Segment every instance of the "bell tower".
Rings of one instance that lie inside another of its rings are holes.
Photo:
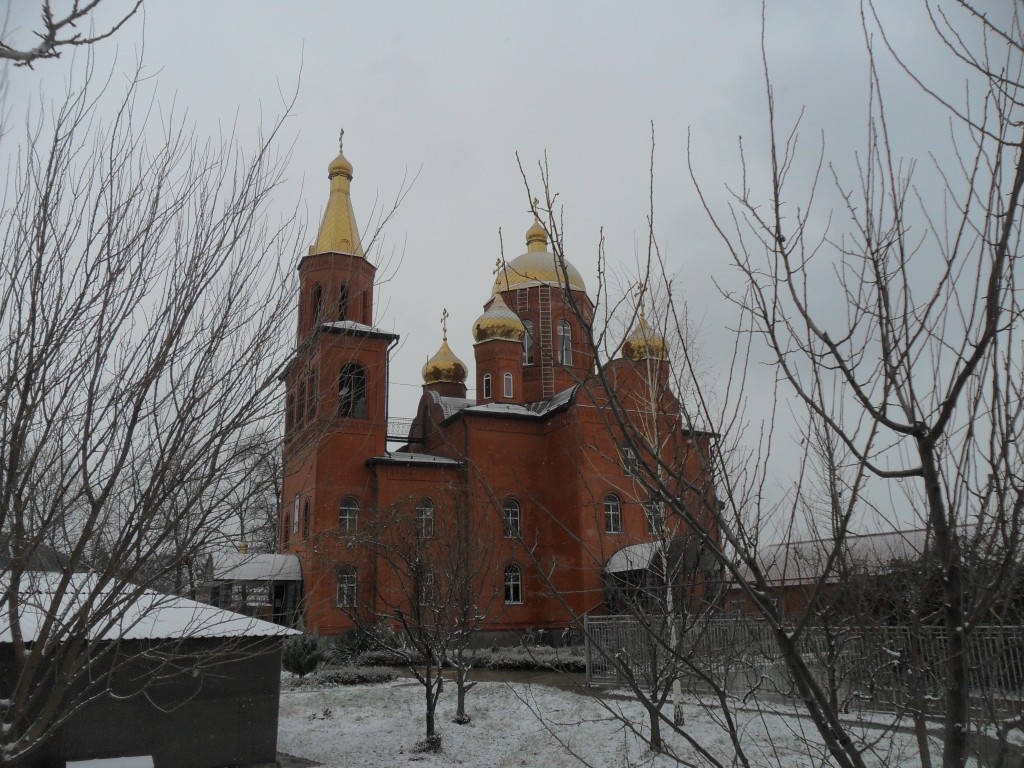
[[[286,386],[286,406],[282,498],[279,550],[300,554],[306,587],[314,593],[305,595],[307,623],[319,624],[326,605],[334,606],[334,574],[316,575],[326,558],[311,555],[328,539],[324,534],[338,531],[340,503],[368,509],[373,505],[371,476],[365,460],[386,451],[388,353],[398,336],[373,327],[373,292],[376,267],[367,259],[361,243],[350,196],[353,169],[339,142],[339,154],[328,164],[329,196],[317,237],[299,264],[299,295],[295,354],[282,377]]]

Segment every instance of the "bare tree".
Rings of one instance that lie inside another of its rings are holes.
[[[888,136],[886,107],[871,40],[885,35],[868,4],[865,26],[870,66],[867,141],[853,186],[831,171],[850,232],[837,232],[831,216],[815,236],[814,195],[822,195],[817,175],[797,204],[790,171],[796,161],[798,126],[781,131],[766,60],[769,175],[764,196],[756,196],[746,166],[727,213],[720,215],[698,185],[709,214],[745,280],[746,290],[725,294],[740,312],[731,373],[716,391],[699,380],[685,344],[685,314],[672,298],[671,276],[655,237],[652,213],[648,257],[641,267],[641,281],[662,288],[667,300],[656,327],[677,342],[672,375],[674,391],[688,391],[679,417],[689,428],[714,428],[719,438],[701,459],[714,476],[714,493],[685,498],[676,487],[681,477],[643,421],[653,415],[620,397],[606,363],[616,346],[605,344],[609,316],[626,311],[626,327],[640,318],[602,285],[607,327],[592,327],[591,340],[599,354],[596,375],[607,397],[608,419],[635,454],[642,484],[701,539],[756,614],[784,667],[787,691],[799,700],[837,766],[862,766],[868,745],[844,719],[836,692],[811,648],[816,616],[829,598],[828,582],[850,577],[842,556],[852,528],[877,522],[870,491],[907,501],[890,514],[918,517],[927,530],[930,557],[939,565],[941,649],[926,660],[940,669],[943,766],[964,766],[978,715],[973,697],[980,680],[971,660],[972,642],[1007,602],[1018,577],[1024,490],[1019,449],[1022,421],[1019,268],[1024,162],[1021,113],[1024,53],[1021,4],[1003,17],[987,16],[964,2],[956,19],[929,5],[938,37],[965,66],[976,100],[958,108],[918,77],[917,81],[946,109],[953,123],[954,166],[936,168],[942,193],[938,198],[914,187],[913,165],[901,162]],[[805,445],[819,438],[837,447],[823,476],[824,495],[805,456],[789,496],[770,504],[764,492],[779,447],[773,402],[755,432],[744,434],[749,366],[766,351],[780,386],[791,388],[805,409],[799,420]],[[779,603],[758,552],[765,539],[790,537],[811,497],[828,499],[831,539],[808,597],[808,611],[794,621]],[[555,202],[544,166],[540,167],[546,222],[556,257],[564,259]]]
[[[493,598],[492,549],[489,537],[491,510],[472,505],[465,482],[453,481],[441,487],[431,487],[431,496],[407,496],[372,514],[364,524],[339,547],[334,537],[322,536],[316,545],[320,556],[325,557],[343,574],[349,563],[358,560],[361,572],[373,572],[373,583],[349,595],[343,575],[339,577],[339,604],[374,647],[402,660],[425,689],[425,748],[435,749],[441,744],[434,714],[443,689],[443,668],[449,663],[455,668],[458,704],[455,722],[462,724],[471,722],[465,706],[466,693],[475,685],[469,678],[473,658],[471,642],[485,621]]]
[[[984,605],[967,587],[972,551],[1019,545],[1024,500],[1016,445],[1021,427],[1018,333],[1021,315],[1015,288],[1024,178],[1020,114],[1024,46],[1019,5],[1003,27],[964,3],[966,14],[954,22],[942,9],[931,9],[937,35],[969,67],[965,76],[983,82],[982,97],[960,109],[944,102],[955,125],[957,167],[937,169],[946,197],[936,205],[914,188],[913,166],[902,163],[890,141],[881,87],[872,50],[868,136],[858,179],[850,186],[835,176],[853,230],[841,237],[829,231],[815,237],[808,204],[792,210],[786,171],[795,159],[795,141],[781,140],[770,82],[767,89],[772,187],[764,208],[746,187],[735,196],[732,234],[712,215],[750,289],[735,298],[752,331],[765,339],[778,371],[810,412],[850,452],[858,473],[907,488],[914,507],[921,511],[942,571],[942,617],[945,633],[943,766],[962,766],[966,760],[971,726],[968,646]],[[815,290],[833,290],[845,297],[846,318],[825,315],[812,301]],[[817,255],[832,252],[833,286],[823,287]],[[1001,50],[968,48],[966,23]],[[925,227],[925,236],[911,235],[912,224]]]
[[[102,642],[121,625],[125,609],[154,587],[166,586],[223,526],[237,527],[229,501],[234,488],[252,474],[251,433],[274,417],[278,406],[273,394],[284,349],[281,324],[289,315],[284,264],[299,250],[294,216],[273,221],[267,208],[285,163],[272,149],[281,121],[260,132],[256,149],[248,156],[233,135],[212,143],[197,139],[192,127],[165,115],[159,124],[140,76],[132,80],[108,120],[99,111],[107,95],[90,92],[91,71],[86,71],[81,89],[70,85],[62,104],[31,119],[14,171],[7,176],[0,241],[0,528],[10,547],[10,565],[3,578],[0,607],[10,634],[12,668],[0,681],[0,754],[7,765],[22,762],[84,704],[105,692],[118,666],[118,643]],[[67,555],[66,562],[42,598],[31,589],[30,576],[48,545]],[[75,573],[87,570],[92,576],[83,583]]]
[[[6,39],[0,40],[0,58],[15,62],[15,66],[31,67],[37,60],[57,58],[67,49],[91,45],[112,36],[140,10],[143,0],[136,0],[109,25],[97,31],[94,27],[97,9],[105,0],[73,0],[66,13],[55,12],[51,0],[43,0],[40,9],[40,22],[38,27],[31,32],[37,42],[31,46],[18,47],[8,41],[10,8],[0,30]]]

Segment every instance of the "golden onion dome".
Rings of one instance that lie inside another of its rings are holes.
[[[424,365],[422,371],[422,376],[425,384],[442,383],[451,383],[460,384],[464,383],[467,377],[468,370],[465,364],[453,353],[445,338],[440,348]]]
[[[353,166],[347,159],[344,154],[339,152],[335,159],[331,161],[328,167],[328,178],[331,179],[339,175],[345,176],[351,181],[353,174]]]
[[[624,341],[622,346],[623,356],[629,359],[637,361],[647,359],[668,360],[668,346],[664,338],[650,327],[642,312],[634,328]]]
[[[568,286],[571,290],[586,292],[585,284],[578,270],[566,260],[563,268],[554,254],[547,250],[548,239],[547,234],[537,219],[526,233],[527,252],[499,267],[492,292],[496,294],[504,291],[530,287],[543,284],[558,287]]]
[[[525,334],[525,327],[521,320],[507,305],[500,294],[492,297],[485,307],[485,311],[475,322],[473,326],[473,334],[475,342],[481,342],[493,339],[498,339],[521,342]]]
[[[547,232],[541,224],[538,218],[535,218],[534,224],[527,230],[526,236],[526,240],[528,251],[546,251],[548,242]]]

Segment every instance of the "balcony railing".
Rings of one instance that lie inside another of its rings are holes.
[[[389,417],[387,421],[386,438],[388,442],[418,442],[422,440],[422,435],[418,434],[414,435],[410,435],[414,422],[414,418]]]

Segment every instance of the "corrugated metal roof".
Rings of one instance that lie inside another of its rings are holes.
[[[476,404],[476,401],[471,399],[441,396],[432,390],[428,392],[434,403],[440,405],[443,415],[443,419],[447,419],[462,410]]]
[[[212,554],[212,576],[215,581],[302,581],[302,576],[300,563],[297,555],[279,554],[225,552]]]
[[[571,402],[579,386],[578,384],[555,394],[552,398],[525,404],[503,403],[490,403],[478,404],[475,400],[463,398],[446,397],[430,391],[433,402],[441,406],[444,421],[460,412],[464,411],[476,414],[498,416],[510,416],[518,418],[540,418],[548,415],[565,406]]]
[[[20,629],[25,640],[31,642],[37,640],[40,627],[48,617],[55,617],[57,626],[74,627],[80,617],[89,615],[100,602],[111,604],[111,608],[87,622],[90,639],[117,640],[209,639],[214,638],[287,636],[299,633],[295,630],[185,598],[140,589],[126,584],[120,594],[108,584],[101,586],[95,574],[71,574],[65,593],[58,598],[57,591],[62,575],[58,573],[29,572],[23,575],[19,592],[21,603]],[[12,641],[9,614],[5,611],[0,630],[0,643]]]
[[[810,583],[818,580],[824,572],[830,552],[834,549],[834,539],[816,539],[796,542],[785,542],[767,546],[761,549],[758,558],[767,581],[773,585]],[[918,559],[927,547],[927,531],[923,529],[911,529],[874,534],[847,535],[843,542],[842,555],[847,565],[874,573],[883,572],[892,562]],[[830,579],[837,578],[831,574]]]

